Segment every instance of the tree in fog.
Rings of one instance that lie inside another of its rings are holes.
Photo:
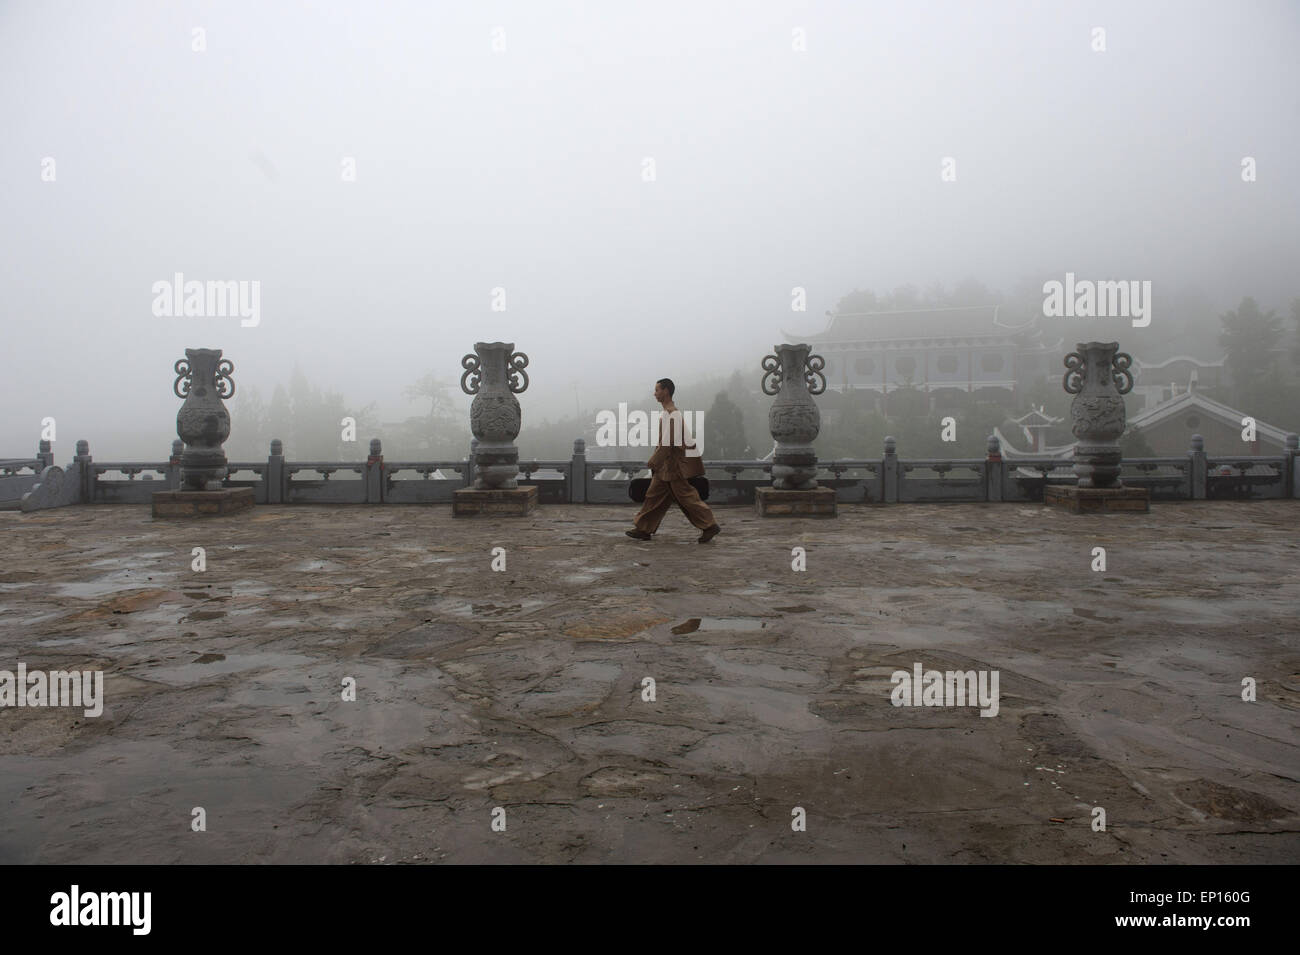
[[[1157,456],[1155,451],[1148,442],[1139,426],[1130,425],[1125,431],[1118,441],[1124,459]]]
[[[751,458],[753,454],[745,435],[742,409],[731,400],[727,392],[718,392],[710,409],[705,413],[704,452],[708,459],[738,459]]]
[[[1235,391],[1234,399],[1240,401],[1257,379],[1276,374],[1277,350],[1283,335],[1282,321],[1274,311],[1263,312],[1252,297],[1243,298],[1237,308],[1219,317],[1223,327],[1218,341],[1227,351],[1227,366],[1232,377]]]
[[[379,425],[375,403],[360,406],[349,404],[341,393],[323,390],[310,382],[299,368],[295,366],[287,389],[284,384],[276,384],[270,404],[265,404],[256,388],[250,388],[247,399],[232,409],[232,434],[227,453],[241,458],[258,459],[268,454],[271,439],[278,438],[283,442],[286,456],[293,460],[354,461],[363,459],[368,452],[369,439],[378,435]],[[344,418],[355,419],[354,440],[344,440]]]
[[[1236,309],[1219,316],[1223,326],[1218,342],[1227,350],[1227,364],[1231,381],[1232,404],[1243,412],[1269,424],[1289,430],[1296,429],[1300,403],[1300,384],[1288,369],[1283,369],[1279,362],[1284,334],[1283,319],[1272,310],[1263,312],[1252,297],[1246,296]]]
[[[1291,302],[1291,313],[1292,319],[1295,325],[1295,343],[1292,349],[1291,355],[1293,363],[1300,367],[1300,297]]]
[[[409,400],[419,401],[425,409],[424,414],[409,417],[385,428],[385,454],[390,457],[395,454],[404,459],[462,459],[469,453],[470,437],[468,416],[452,393],[452,384],[430,372],[403,389],[403,396]]]

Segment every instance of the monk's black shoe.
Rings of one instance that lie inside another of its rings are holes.
[[[626,535],[637,540],[647,541],[652,539],[652,535],[638,529],[625,531]]]
[[[719,525],[715,524],[709,527],[704,529],[701,535],[698,539],[698,543],[706,543],[719,534],[721,529]]]

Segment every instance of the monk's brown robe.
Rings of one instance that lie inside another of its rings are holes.
[[[671,444],[672,430],[667,413],[663,414],[660,423],[660,442],[648,462],[652,477],[643,505],[634,520],[636,528],[647,533],[654,534],[674,501],[694,526],[702,530],[716,523],[711,510],[687,479],[691,477],[703,476],[705,472],[702,455],[691,456],[686,453],[687,447],[695,448],[694,441],[677,436],[686,443]]]

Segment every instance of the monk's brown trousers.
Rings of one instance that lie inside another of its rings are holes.
[[[690,522],[697,528],[702,530],[716,523],[711,510],[687,479],[680,477],[666,480],[654,475],[647,491],[643,506],[634,519],[635,528],[651,534],[656,532],[662,520],[674,502],[681,508]]]

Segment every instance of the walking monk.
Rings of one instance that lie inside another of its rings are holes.
[[[706,543],[721,531],[711,511],[687,478],[703,476],[705,471],[701,455],[688,455],[685,450],[696,447],[686,432],[683,415],[678,414],[669,419],[677,410],[673,402],[675,387],[671,379],[663,378],[656,382],[653,395],[663,408],[658,445],[647,465],[652,470],[652,479],[646,494],[643,506],[634,519],[635,529],[626,531],[627,536],[640,540],[650,540],[674,501],[694,526],[703,532],[697,542]],[[680,425],[674,435],[671,423]]]

